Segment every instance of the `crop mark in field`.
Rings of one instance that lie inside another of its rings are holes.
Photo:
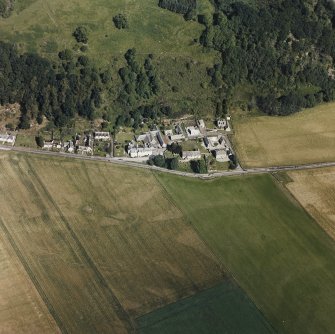
[[[6,237],[13,249],[16,255],[22,264],[29,277],[33,283],[35,287],[49,311],[51,315],[54,319],[57,325],[63,334],[68,333],[66,328],[53,307],[47,296],[34,274],[14,240],[6,226],[0,216],[0,226]]]
[[[33,167],[29,161],[29,159],[25,159],[26,162],[30,169],[30,173],[33,175],[35,180],[39,185],[44,194],[47,199],[55,209],[59,215],[66,228],[77,246],[81,254],[86,262],[94,273],[99,285],[103,287],[108,294],[108,298],[113,306],[115,312],[119,318],[125,325],[128,331],[133,332],[135,327],[130,317],[127,312],[126,312],[101,273],[89,255],[76,234],[72,229],[70,224],[58,206],[53,199],[51,195],[40,178],[35,171]]]

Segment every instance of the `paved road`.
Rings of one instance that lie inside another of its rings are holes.
[[[140,168],[154,170],[177,175],[195,178],[206,179],[210,179],[219,177],[239,175],[256,174],[260,174],[284,171],[301,170],[335,166],[335,162],[316,163],[303,165],[281,166],[258,168],[243,169],[240,167],[234,170],[218,172],[214,172],[210,174],[197,174],[175,171],[148,165],[142,163],[134,162],[117,158],[113,158],[92,156],[86,156],[75,154],[57,152],[53,152],[20,147],[11,147],[0,145],[0,151],[10,151],[27,153],[48,156],[54,156],[70,158],[83,160],[100,161],[106,162],[118,165],[130,166]]]

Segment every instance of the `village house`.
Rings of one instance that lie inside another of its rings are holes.
[[[86,155],[92,155],[93,153],[93,152],[92,148],[88,146],[84,146],[80,145],[77,150],[77,154]]]
[[[198,127],[194,126],[190,126],[186,128],[186,131],[189,138],[195,139],[201,137],[202,137],[202,135]]]
[[[4,134],[0,134],[0,143],[3,144],[11,144],[13,146],[15,143],[16,137],[15,135],[11,135],[6,133]]]
[[[44,149],[52,149],[54,145],[54,141],[52,140],[50,141],[44,141],[43,148]]]
[[[201,159],[201,154],[199,150],[195,151],[183,151],[182,154],[182,158],[184,161],[197,160]]]
[[[63,149],[64,147],[65,152],[72,153],[74,152],[74,146],[73,141],[66,141],[68,142],[64,142]]]
[[[153,150],[150,148],[141,148],[133,147],[128,150],[128,153],[131,158],[135,158],[148,157],[152,155],[153,155]]]
[[[227,121],[224,119],[220,119],[216,121],[217,125],[219,128],[223,128],[227,127]]]
[[[95,132],[94,135],[94,139],[97,140],[107,141],[110,140],[111,136],[110,138],[110,133],[108,132]]]
[[[230,160],[228,156],[227,151],[223,149],[219,150],[217,150],[213,151],[215,157],[217,161],[221,162],[225,162]]]

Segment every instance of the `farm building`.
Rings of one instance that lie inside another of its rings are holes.
[[[195,151],[183,151],[182,154],[182,159],[186,161],[192,160],[196,160],[201,159],[201,154],[199,150]]]
[[[110,140],[110,133],[108,132],[95,132],[94,135],[94,139],[96,140],[100,140],[105,141]]]

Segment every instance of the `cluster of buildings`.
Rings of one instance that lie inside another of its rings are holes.
[[[195,124],[188,126],[178,123],[169,129],[167,129],[162,132],[158,129],[136,136],[134,138],[128,145],[126,149],[129,157],[134,158],[145,158],[154,155],[162,155],[168,146],[174,143],[179,143],[190,140],[201,141],[203,147],[207,149],[219,161],[229,161],[229,155],[231,154],[231,150],[225,138],[220,130],[230,131],[228,119],[218,120],[216,123],[218,129],[207,130],[204,120],[198,120]],[[181,157],[182,161],[198,160],[201,159],[201,153],[199,149],[197,150],[189,151],[183,150],[181,153]]]
[[[58,150],[63,152],[80,154],[83,155],[93,155],[94,141],[110,141],[111,137],[109,132],[95,132],[92,134],[88,134],[82,135],[76,134],[73,139],[66,141],[60,141],[54,140],[48,141],[44,141],[43,149],[50,150]]]
[[[0,144],[4,145],[6,144],[14,146],[16,138],[16,135],[11,134],[7,133],[0,133]]]
[[[152,155],[158,155],[162,154],[166,149],[168,143],[165,135],[162,134],[160,130],[156,129],[158,130],[149,131],[141,135],[135,136],[135,140],[131,141],[128,145],[127,150],[128,155],[132,158],[139,158],[148,157]]]

